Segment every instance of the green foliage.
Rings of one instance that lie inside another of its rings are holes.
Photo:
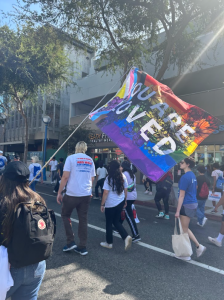
[[[0,27],[0,94],[6,94],[11,96],[14,98],[18,97],[21,100],[29,99],[30,100],[35,98],[39,90],[47,90],[51,87],[59,85],[63,82],[67,82],[70,80],[68,72],[68,68],[70,63],[64,52],[64,45],[58,37],[57,31],[53,28],[48,26],[45,26],[34,28],[29,24],[14,32],[6,26]]]
[[[65,83],[70,83],[71,72],[69,72],[70,62],[65,53],[64,45],[64,40],[59,38],[58,30],[50,26],[33,27],[30,22],[15,31],[10,30],[8,26],[4,26],[0,27],[0,96],[6,96],[9,101],[14,103],[15,109],[22,115],[25,124],[24,157],[26,162],[28,147],[28,123],[25,111],[25,105],[26,101],[30,101],[35,105],[37,102],[37,97],[39,92],[47,93],[58,92],[58,89]]]
[[[74,134],[64,146],[65,151],[67,151],[67,153],[71,154],[75,153],[75,148],[76,144],[80,141],[84,141],[85,142],[89,145],[91,144],[89,136],[95,133],[95,131],[85,125],[82,125],[81,127],[77,129],[77,130]],[[66,140],[73,132],[76,128],[77,128],[78,124],[75,125],[65,126],[62,128],[61,129],[61,134],[63,138],[63,140]]]
[[[130,66],[134,65],[141,68],[144,59],[155,64],[155,75],[158,80],[162,79],[165,72],[169,66],[173,63],[178,66],[179,74],[191,62],[193,57],[198,53],[199,45],[198,36],[218,28],[223,25],[224,0],[218,0],[113,0],[23,0],[23,7],[21,4],[19,14],[21,20],[32,20],[39,22],[49,23],[59,27],[92,46],[96,49],[97,57],[100,60],[99,69],[107,68],[113,71],[119,65],[125,73]],[[32,10],[32,5],[38,3],[41,9],[41,13]]]
[[[67,32],[73,37],[77,38],[87,43],[96,49],[96,57],[100,60],[99,65],[99,69],[104,67],[105,60],[111,62],[106,67],[114,71],[116,66],[120,66],[122,70],[126,71],[133,65],[142,66],[142,56],[151,51],[150,46],[155,36],[155,19],[153,13],[137,8],[129,8],[126,4],[121,8],[115,1],[101,0],[75,0],[71,1],[63,0],[54,1],[44,0],[39,1],[33,0],[24,0],[25,5],[23,8],[24,14],[20,14],[20,18],[27,20],[34,20],[37,22],[46,22],[61,28]],[[38,3],[41,8],[41,13],[33,12],[31,7],[33,3]],[[147,47],[142,41],[147,41]]]

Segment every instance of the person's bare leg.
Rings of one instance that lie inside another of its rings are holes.
[[[194,235],[190,229],[188,229],[188,234],[190,238],[195,244],[197,248],[198,248],[200,244],[199,243]]]
[[[199,243],[196,238],[192,232],[189,228],[190,218],[186,216],[182,216],[182,214],[180,217],[181,223],[183,230],[184,233],[188,233],[190,239],[195,243],[196,247],[199,247]]]
[[[224,223],[223,221],[221,227],[220,232],[223,236],[224,234]]]

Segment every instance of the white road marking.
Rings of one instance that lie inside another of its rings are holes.
[[[182,261],[199,267],[200,267],[205,269],[219,274],[224,275],[224,270],[219,269],[202,263],[192,260],[188,261]],[[175,257],[175,254],[166,250],[141,242],[138,242],[137,245],[144,247],[157,252],[164,254],[168,256]],[[88,224],[88,227],[105,233],[107,231],[104,229],[94,225]],[[50,196],[55,197],[55,195],[46,194],[41,192],[38,192],[41,194]],[[73,218],[70,220],[76,223],[79,223],[79,221]],[[121,238],[119,234],[114,233],[113,235],[119,238]],[[59,217],[61,217],[61,214],[55,212],[55,215]]]

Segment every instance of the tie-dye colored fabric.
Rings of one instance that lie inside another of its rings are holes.
[[[105,105],[96,111],[90,114],[90,118],[99,128],[103,132],[114,142],[140,171],[156,183],[166,172],[183,159],[189,156],[194,152],[198,145],[214,131],[217,130],[220,121],[203,110],[196,106],[187,103],[178,98],[171,89],[159,82],[149,75],[141,71],[136,68],[132,68],[121,88],[113,98]]]

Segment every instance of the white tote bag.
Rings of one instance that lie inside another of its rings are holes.
[[[219,201],[221,198],[221,192],[214,192],[214,193],[211,191],[209,191],[208,200],[213,201],[219,202]]]
[[[183,233],[183,231],[180,220],[178,217],[179,223],[180,233],[178,236],[177,227],[177,221],[175,217],[175,222],[174,235],[172,235],[172,244],[173,250],[176,256],[182,256],[187,257],[191,256],[193,252],[192,249],[191,243],[190,241],[189,236],[187,233]]]

